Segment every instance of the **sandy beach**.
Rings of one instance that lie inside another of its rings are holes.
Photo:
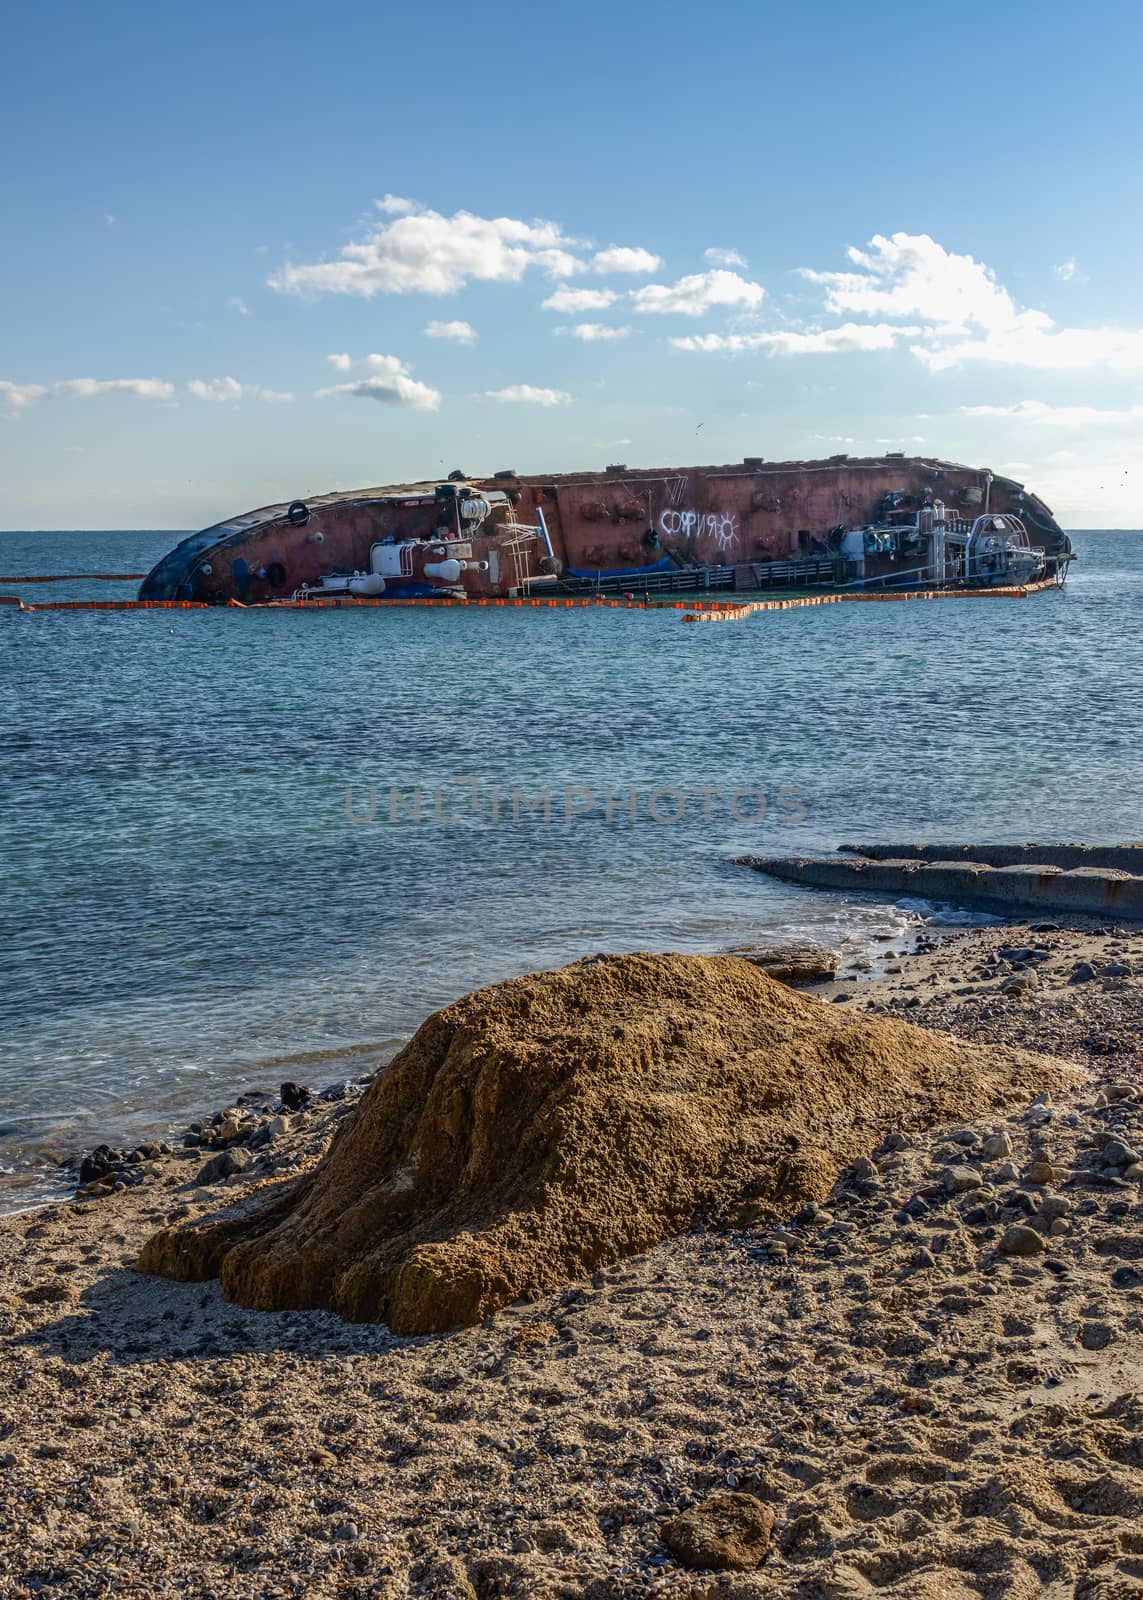
[[[845,1171],[831,1195],[772,1227],[694,1230],[529,1305],[515,1305],[460,1333],[406,1338],[319,1312],[255,1313],[225,1303],[216,1283],[174,1284],[133,1270],[141,1245],[161,1225],[200,1215],[313,1164],[358,1097],[360,1085],[288,1115],[265,1137],[236,1139],[230,1163],[175,1139],[140,1158],[141,1181],[0,1222],[0,1593],[16,1596],[434,1596],[444,1600],[666,1595],[729,1600],[1052,1596],[1112,1600],[1143,1594],[1143,1087],[1143,932],[1068,924],[977,929],[916,955],[888,959],[884,976],[820,987],[822,1001],[899,1015],[922,1026],[1065,1057],[1086,1069],[1079,1087],[997,1116],[887,1140]],[[746,1570],[721,1572],[685,1564],[678,1526],[738,1518],[756,1534]],[[250,1107],[249,1126],[270,1129],[277,1106]]]

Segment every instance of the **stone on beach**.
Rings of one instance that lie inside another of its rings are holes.
[[[224,1181],[227,1177],[247,1170],[252,1164],[253,1158],[248,1151],[240,1148],[228,1148],[208,1161],[198,1173],[195,1182],[200,1185],[210,1185]]]
[[[841,952],[815,944],[785,944],[753,947],[735,947],[726,953],[750,961],[776,980],[792,987],[833,980],[841,963]]]
[[[746,1200],[773,1222],[807,1199],[823,1200],[842,1169],[890,1133],[972,1116],[1075,1081],[1075,1068],[1027,1051],[972,1045],[895,1020],[853,1016],[779,985],[746,959],[637,954],[597,957],[476,992],[434,1014],[370,1088],[320,1164],[258,1207],[153,1235],[140,1254],[140,1269],[190,1282],[218,1275],[227,1298],[254,1309],[328,1308],[353,1321],[385,1321],[398,1333],[425,1333],[473,1323],[512,1301],[534,1297],[688,1228],[697,1215],[725,1216]]]
[[[1015,1256],[1028,1256],[1043,1252],[1046,1248],[1044,1238],[1034,1228],[1021,1224],[1013,1224],[1005,1232],[1000,1241],[999,1247],[1001,1254]]]
[[[696,1569],[727,1571],[752,1569],[762,1562],[768,1550],[775,1519],[773,1512],[753,1495],[734,1491],[717,1492],[665,1523],[660,1531],[663,1541],[684,1565]]]

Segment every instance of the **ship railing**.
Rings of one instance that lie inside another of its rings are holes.
[[[564,576],[559,581],[558,592],[570,595],[605,594],[628,592],[641,594],[735,588],[735,568],[728,566],[723,568],[703,568],[673,569],[642,574],[617,574],[600,571],[588,577]],[[543,580],[532,579],[525,587]]]
[[[567,594],[705,592],[711,590],[833,586],[838,577],[839,565],[834,559],[815,559],[807,561],[787,561],[736,563],[718,567],[690,566],[643,574],[613,574],[602,570],[590,576],[564,576],[559,582],[559,592]]]
[[[508,520],[496,525],[497,547],[501,552],[507,552],[512,558],[516,593],[527,593],[530,584],[538,581],[531,573],[531,557],[534,546],[541,537],[538,527],[515,520]]]
[[[936,583],[945,583],[949,581],[947,576],[939,575],[935,566],[929,564],[924,566],[892,572],[869,578],[859,578],[837,586],[844,590],[865,590],[877,587],[899,586],[903,584],[919,584],[925,581]]]
[[[818,558],[813,560],[763,562],[746,564],[738,569],[750,573],[755,587],[814,587],[834,584],[838,579],[839,562],[832,558]]]

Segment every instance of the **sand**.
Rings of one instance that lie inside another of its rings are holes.
[[[261,1180],[239,1173],[223,1187],[194,1187],[204,1151],[164,1156],[139,1188],[0,1222],[0,1591],[2,1595],[250,1597],[288,1596],[589,1597],[656,1595],[756,1600],[887,1595],[902,1600],[1052,1596],[1107,1600],[1143,1595],[1143,1188],[1126,1160],[1143,1142],[1134,1031],[1143,1001],[1143,938],[991,929],[910,961],[876,984],[845,985],[849,1006],[907,1005],[908,1018],[1075,1057],[1091,1079],[1046,1101],[924,1132],[891,1133],[845,1171],[827,1202],[800,1206],[779,1227],[699,1228],[462,1332],[409,1338],[322,1312],[254,1312],[226,1303],[217,1286],[140,1277],[132,1265],[145,1239],[163,1224],[200,1216]],[[663,1541],[662,1530],[724,1491],[762,1503],[774,1520],[757,1568],[721,1573],[692,1570]],[[348,1108],[319,1104],[274,1142],[263,1175],[314,1164]],[[1017,950],[1037,939],[1061,941],[1033,988],[999,995],[1014,973],[975,974],[998,945]],[[1083,940],[1084,960],[1128,966],[1128,973],[1068,981]]]
[[[1060,1089],[1076,1077],[1057,1059],[1006,1047],[982,1048],[890,1018],[855,1015],[794,992],[745,959],[644,953],[595,957],[479,990],[433,1015],[372,1085],[321,1165],[258,1207],[240,1207],[235,1216],[163,1229],[144,1244],[139,1268],[190,1282],[219,1276],[226,1298],[256,1310],[331,1309],[353,1321],[383,1321],[396,1333],[438,1332],[475,1323],[506,1304],[553,1290],[684,1230],[695,1218],[773,1220],[804,1199],[823,1199],[842,1168],[886,1135],[1025,1100],[1040,1089]]]

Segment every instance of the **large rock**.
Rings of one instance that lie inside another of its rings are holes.
[[[817,945],[808,943],[778,945],[733,947],[728,953],[749,961],[778,981],[793,987],[834,980],[841,958],[840,952]]]
[[[752,1494],[720,1490],[662,1525],[661,1539],[683,1564],[691,1568],[724,1571],[742,1571],[757,1567],[766,1557],[775,1520],[773,1512]]]
[[[745,1199],[773,1221],[805,1199],[823,1199],[841,1170],[889,1133],[973,1115],[1070,1082],[1077,1073],[1062,1062],[990,1045],[986,1050],[894,1020],[853,1016],[782,986],[742,959],[639,954],[594,958],[474,993],[435,1014],[371,1086],[319,1165],[258,1209],[156,1234],[141,1252],[140,1269],[189,1281],[219,1275],[226,1297],[253,1309],[331,1308],[351,1320],[381,1320],[405,1334],[472,1324],[506,1303],[538,1295],[687,1228],[699,1213],[723,1216]]]

